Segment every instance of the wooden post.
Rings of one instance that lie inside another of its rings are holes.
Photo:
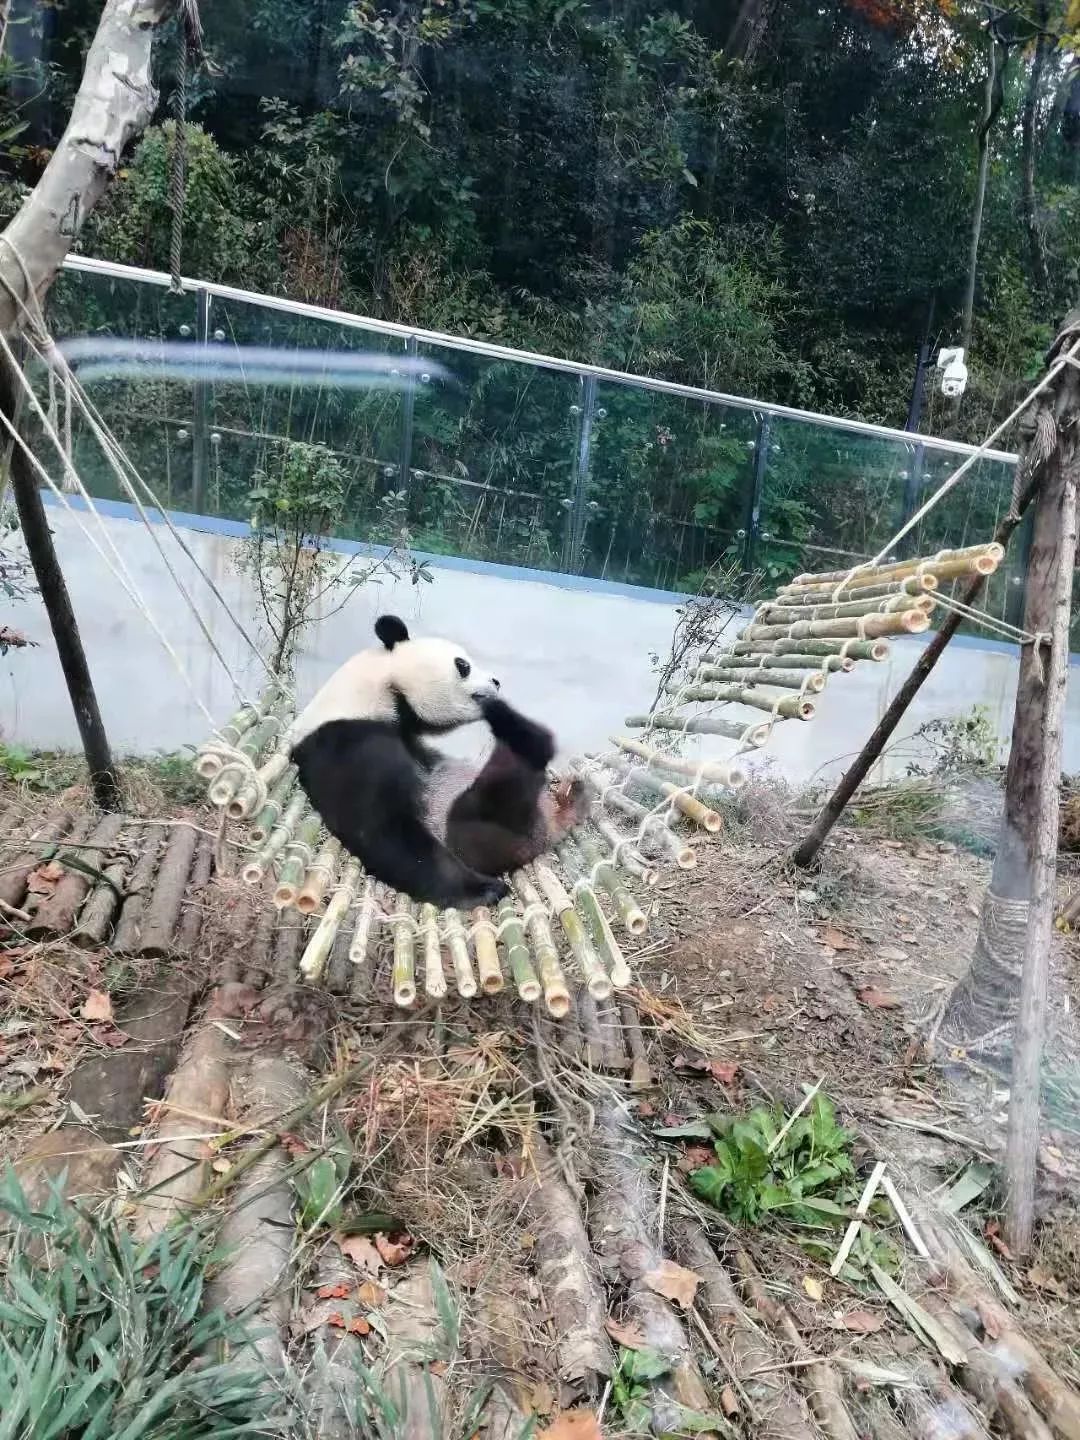
[[[95,800],[102,809],[116,809],[120,802],[119,782],[109,748],[72,605],[53,542],[35,474],[20,444],[14,443],[10,454],[10,477],[22,531],[55,642],[82,742]],[[17,423],[19,385],[10,360],[0,356],[0,408],[13,424]]]
[[[917,693],[931,672],[952,637],[963,622],[963,615],[949,610],[937,631],[922,651],[909,674],[886,709],[861,751],[844,774],[803,839],[790,853],[791,862],[802,869],[814,863],[823,844],[854,794],[879,757]],[[992,538],[1005,546],[1016,529],[1041,480],[1041,466],[1032,472],[1019,497],[1015,515],[1007,514],[999,523]],[[973,605],[986,582],[986,576],[976,575],[969,580],[959,598],[967,606]]]
[[[1025,1255],[1030,1249],[1033,1228],[1036,1172],[1039,1140],[1041,1066],[1046,1026],[1049,959],[1053,929],[1059,820],[1059,794],[1069,657],[1069,636],[1073,577],[1077,544],[1077,458],[1075,453],[1061,468],[1064,473],[1056,509],[1059,541],[1051,586],[1053,610],[1049,646],[1041,647],[1041,666],[1032,655],[1033,682],[1041,678],[1041,701],[1030,720],[1041,728],[1041,746],[1027,763],[1034,772],[1023,789],[1034,792],[1032,848],[1029,860],[1031,895],[1023,953],[1019,1009],[1014,1039],[1014,1055],[1006,1150],[1007,1214],[1006,1238],[1016,1254]],[[1080,398],[1074,372],[1069,372],[1074,394]]]

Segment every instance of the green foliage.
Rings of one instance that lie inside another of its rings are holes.
[[[16,745],[0,744],[0,771],[13,783],[26,785],[30,789],[51,789],[47,770],[42,767],[39,757],[22,747]]]
[[[809,1225],[834,1224],[848,1216],[845,1207],[854,1171],[850,1155],[851,1135],[836,1123],[834,1108],[828,1098],[818,1094],[807,1112],[798,1118],[770,1154],[770,1147],[785,1127],[783,1110],[758,1107],[742,1119],[719,1115],[708,1117],[708,1126],[715,1135],[715,1162],[692,1173],[689,1180],[694,1191],[738,1224],[757,1225],[771,1215]]]
[[[168,1230],[152,1242],[136,1243],[118,1221],[97,1219],[72,1207],[55,1192],[32,1206],[9,1169],[0,1190],[0,1210],[6,1229],[6,1262],[0,1275],[0,1394],[0,1434],[34,1440],[101,1440],[213,1440],[217,1437],[285,1432],[285,1419],[269,1413],[263,1377],[255,1366],[209,1360],[207,1353],[226,1346],[239,1353],[251,1337],[243,1325],[203,1306],[204,1274],[212,1258],[198,1230]]]
[[[671,1373],[672,1363],[656,1350],[645,1347],[634,1350],[621,1347],[618,1364],[612,1376],[612,1402],[622,1430],[629,1434],[692,1435],[714,1430],[725,1434],[728,1427],[722,1416],[694,1411],[655,1392],[652,1383]]]
[[[911,761],[906,768],[909,776],[927,776],[948,777],[989,771],[998,765],[1001,743],[988,706],[979,703],[965,713],[937,718],[920,725],[912,739],[936,751],[932,764],[928,767]]]

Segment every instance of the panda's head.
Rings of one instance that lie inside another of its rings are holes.
[[[411,639],[404,623],[397,616],[383,615],[376,621],[375,632],[385,649],[386,679],[394,694],[404,702],[423,729],[436,732],[449,730],[481,719],[483,701],[492,698],[500,688],[498,680],[479,672],[468,654],[460,645],[433,637]]]

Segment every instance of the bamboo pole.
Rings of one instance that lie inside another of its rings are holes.
[[[237,792],[225,807],[229,818],[238,820],[248,817],[255,809],[261,796],[266,796],[290,769],[291,761],[287,751],[279,749],[254,772],[243,779]]]
[[[601,907],[593,886],[589,882],[584,861],[576,846],[569,840],[558,847],[558,855],[573,881],[574,903],[584,917],[593,941],[615,989],[623,989],[631,984],[632,976],[610,924]]]
[[[263,845],[269,837],[279,820],[296,782],[296,771],[290,768],[275,784],[268,797],[266,803],[254,818],[249,830],[250,839],[254,845]]]
[[[835,656],[842,659],[867,660],[880,663],[887,659],[890,652],[887,642],[880,640],[863,641],[850,639],[814,639],[808,638],[794,639],[785,631],[783,636],[772,641],[737,641],[733,647],[733,656],[764,655],[778,657],[785,657],[783,663],[794,663],[786,659],[787,655],[824,656]]]
[[[428,996],[438,1002],[444,1000],[448,990],[439,934],[438,913],[434,905],[426,903],[421,906],[420,919],[420,929],[423,946],[425,991]]]
[[[351,858],[343,868],[337,887],[315,931],[304,950],[299,963],[299,974],[305,982],[316,985],[322,980],[328,960],[340,927],[347,914],[355,896],[361,870],[359,861]]]
[[[753,641],[782,639],[831,638],[877,639],[892,635],[921,633],[929,629],[929,617],[924,611],[910,610],[892,614],[874,614],[844,619],[807,621],[801,620],[785,625],[752,624],[740,633],[739,639]]]
[[[235,748],[243,760],[227,760],[211,782],[208,791],[208,797],[211,803],[219,807],[226,807],[240,789],[252,769],[257,769],[260,757],[274,739],[280,735],[286,720],[279,710],[275,708],[262,717],[240,740]]]
[[[341,857],[341,844],[334,838],[328,838],[307,870],[303,884],[294,902],[297,909],[304,915],[313,914],[321,905],[326,892],[331,885]]]
[[[375,919],[378,888],[370,876],[365,879],[354,932],[349,949],[349,960],[355,967],[366,964],[371,934]]]
[[[759,607],[757,615],[765,624],[790,624],[795,622],[858,617],[871,614],[892,614],[918,610],[930,615],[934,605],[934,599],[929,593],[918,596],[896,596],[879,600],[875,598],[813,605],[789,606],[774,600],[766,602]]]
[[[758,653],[737,654],[733,652],[722,657],[723,665],[730,668],[736,668],[745,676],[745,669],[761,669],[764,675],[771,671],[788,669],[793,670],[849,673],[855,669],[855,658],[835,654],[811,655],[790,653],[774,654],[763,646]]]
[[[745,770],[729,763],[703,760],[697,761],[686,759],[657,750],[629,737],[614,736],[611,741],[620,751],[644,760],[651,766],[670,770],[676,773],[696,778],[733,789],[742,788],[747,782],[748,776]]]
[[[954,550],[944,550],[930,557],[913,557],[907,560],[868,568],[857,572],[857,576],[849,580],[850,570],[800,574],[790,583],[794,586],[844,583],[854,587],[860,578],[874,576],[873,583],[896,580],[916,574],[920,571],[933,573],[940,578],[944,569],[959,565],[971,567],[959,573],[988,575],[997,568],[1004,556],[1004,545],[994,541]]]
[[[476,958],[476,966],[482,994],[493,995],[503,991],[504,983],[499,958],[495,927],[489,909],[479,906],[473,913],[472,929]]]
[[[601,788],[601,802],[607,807],[621,812],[645,827],[646,834],[668,849],[679,868],[690,869],[696,867],[696,856],[692,848],[675,836],[660,815],[653,815],[648,808],[624,794],[615,787],[610,785]]]
[[[610,822],[600,817],[595,817],[594,822],[600,834],[612,848],[613,855],[618,857],[612,862],[625,869],[632,875],[650,888],[656,884],[659,878],[659,870],[650,864],[632,846],[628,837],[622,836]]]
[[[651,715],[629,715],[624,722],[627,727],[633,729],[659,729],[691,734],[706,734],[723,736],[740,742],[749,748],[762,748],[767,742],[772,727],[768,722],[736,722],[718,717],[655,713]]]
[[[196,772],[202,780],[210,781],[220,772],[225,762],[224,758],[219,752],[220,747],[234,749],[243,735],[256,724],[261,714],[259,704],[245,701],[230,717],[217,734],[204,742],[197,755],[195,766]]]
[[[524,922],[531,940],[546,1009],[556,1019],[562,1019],[570,1009],[570,996],[551,931],[545,907],[537,888],[521,871],[514,876],[514,883],[525,907]]]
[[[268,869],[291,841],[308,808],[307,796],[302,791],[291,798],[280,818],[274,825],[262,846],[253,859],[245,863],[241,871],[241,878],[245,884],[254,886],[261,884]]]
[[[520,918],[517,914],[512,899],[507,895],[500,901],[496,911],[498,930],[507,951],[507,961],[519,996],[524,1003],[533,1004],[540,998],[541,990]]]
[[[415,1004],[417,996],[415,980],[415,927],[412,903],[404,896],[397,892],[393,905],[393,912],[389,920],[393,937],[393,964],[392,975],[394,1004],[400,1008],[410,1008]]]
[[[551,868],[538,862],[534,867],[535,878],[544,898],[556,914],[589,993],[596,1000],[608,999],[612,991],[612,983],[574,906],[574,901]]]
[[[614,868],[601,854],[594,841],[586,833],[578,832],[575,838],[582,855],[596,881],[609,895],[624,927],[631,936],[637,937],[645,933],[648,923],[645,913],[635,901],[620,880]]]
[[[278,910],[282,910],[294,904],[305,877],[306,870],[311,861],[321,828],[321,820],[316,814],[307,814],[296,828],[285,849],[285,857],[273,897],[273,903]]]
[[[765,711],[775,716],[809,722],[817,711],[814,702],[801,695],[770,694],[766,686],[751,688],[739,685],[686,686],[680,694],[685,702],[716,702],[735,703]]]
[[[825,671],[819,668],[806,670],[770,668],[762,669],[760,677],[751,682],[765,685],[798,690],[803,693],[818,694],[824,690],[827,678]],[[714,681],[727,682],[742,686],[746,685],[750,680],[745,671],[737,667],[724,667],[713,665],[701,665],[694,680],[704,682]]]
[[[450,908],[443,912],[447,943],[459,995],[466,1000],[472,999],[477,993],[478,988],[469,953],[465,928],[459,910]]]
[[[651,774],[647,768],[634,767],[627,761],[615,759],[612,763],[615,770],[640,784],[654,794],[667,798],[680,813],[711,834],[717,834],[722,828],[722,817],[683,787],[676,786]]]
[[[937,577],[931,573],[924,572],[893,581],[867,585],[858,587],[860,598],[866,599],[881,598],[902,594],[913,595],[932,593],[940,587]],[[837,592],[837,586],[829,583],[809,585],[792,584],[779,587],[777,594],[777,603],[797,605],[816,605],[821,599],[830,600]],[[844,586],[840,593],[848,594],[848,587]]]

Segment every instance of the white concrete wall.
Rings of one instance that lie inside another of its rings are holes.
[[[361,589],[346,608],[314,629],[297,678],[306,696],[349,654],[371,642],[374,617],[384,611],[396,612],[417,629],[459,640],[502,681],[506,698],[554,727],[566,752],[599,748],[629,713],[646,707],[654,690],[649,653],[667,653],[676,617],[673,598],[637,598],[608,589],[571,588],[557,582],[441,566],[435,561],[433,585],[386,582]],[[198,702],[219,722],[234,708],[231,686],[170,579],[150,536],[139,521],[109,516],[102,521],[192,681],[190,691],[148,626],[70,515],[51,505],[49,512],[112,743],[117,751],[143,753],[197,744],[211,728]],[[781,723],[764,753],[789,780],[802,781],[819,772],[834,776],[861,745],[917,654],[919,640],[896,643],[888,663],[860,665],[853,675],[833,676],[812,723]],[[41,643],[39,649],[10,652],[0,664],[0,726],[5,741],[40,747],[74,747],[79,740],[42,607],[36,598],[7,610],[4,618]],[[1000,734],[1008,735],[1018,665],[1011,653],[955,643],[919,694],[900,731],[901,742],[928,719],[986,704]],[[234,567],[236,537],[185,528],[190,547],[248,627],[257,627],[254,593]],[[214,638],[235,670],[256,691],[258,671],[241,639],[162,525],[154,530],[201,605]],[[1080,771],[1080,687],[1072,687],[1066,733],[1066,768]],[[484,736],[477,728],[449,747],[463,754],[477,754]],[[888,765],[900,772],[913,750],[898,743]],[[709,754],[727,754],[732,744],[711,738],[705,742]]]

